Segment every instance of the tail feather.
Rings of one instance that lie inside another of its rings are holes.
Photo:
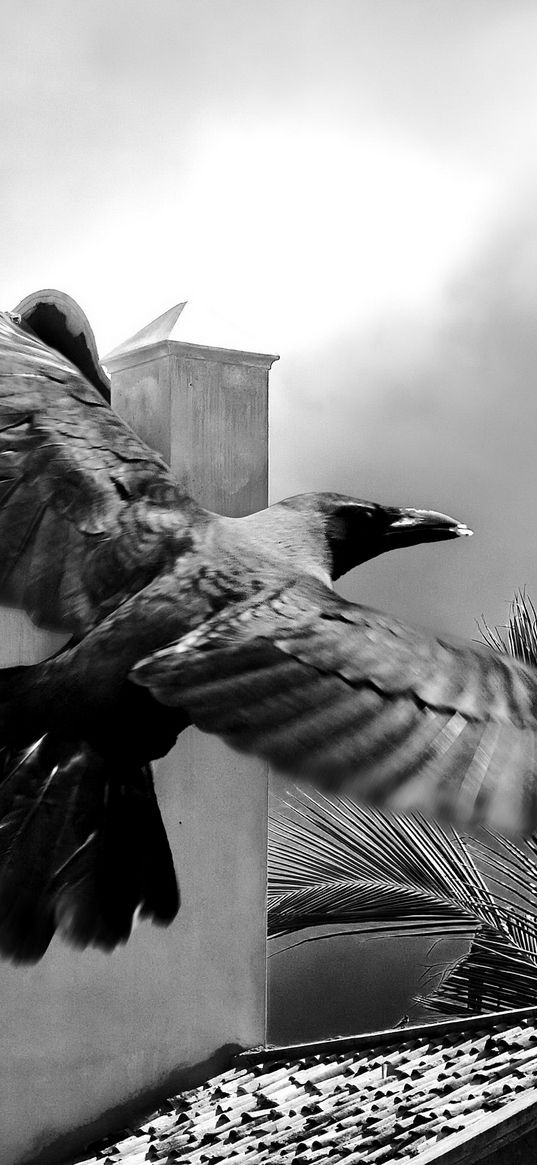
[[[128,940],[137,912],[164,926],[173,920],[179,907],[179,895],[171,852],[156,800],[150,766],[120,770],[116,761],[107,760],[83,741],[67,741],[49,733],[29,749],[14,754],[7,749],[0,751],[0,954],[19,962],[35,962],[44,954],[56,930],[69,942],[79,947],[96,946],[108,951]]]

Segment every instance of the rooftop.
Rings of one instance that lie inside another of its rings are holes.
[[[241,1163],[346,1161],[346,1165],[400,1162],[424,1165],[430,1161],[475,1161],[537,1127],[537,1007],[519,1011],[405,1028],[294,1048],[256,1050],[238,1056],[229,1070],[197,1088],[170,1099],[137,1128],[124,1129],[117,1139],[94,1144],[76,1162],[86,1164],[137,1165],[147,1161],[193,1165],[239,1159]]]

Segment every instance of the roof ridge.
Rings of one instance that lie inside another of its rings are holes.
[[[494,1012],[479,1013],[430,1023],[400,1026],[394,1028],[342,1037],[334,1037],[312,1042],[289,1045],[269,1045],[261,1046],[238,1053],[233,1061],[234,1065],[276,1060],[302,1059],[321,1054],[336,1054],[341,1051],[351,1050],[356,1047],[366,1047],[384,1043],[405,1042],[416,1037],[441,1035],[450,1031],[467,1030],[493,1027],[504,1021],[533,1017],[537,1018],[537,1006],[533,1005],[526,1008],[510,1009]]]

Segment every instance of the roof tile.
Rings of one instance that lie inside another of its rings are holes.
[[[320,1049],[261,1051],[242,1060],[222,1075],[166,1103],[137,1130],[124,1130],[124,1138],[91,1146],[77,1165],[139,1165],[146,1161],[192,1165],[230,1161],[228,1165],[262,1165],[266,1162],[320,1163],[328,1160],[353,1165],[419,1164],[420,1154],[438,1149],[438,1155],[463,1129],[479,1131],[495,1112],[501,1120],[522,1095],[534,1104],[537,1126],[537,1008],[521,1017],[520,1012],[471,1022],[469,1031],[462,1024],[433,1024],[420,1029],[407,1028],[369,1039],[345,1040],[343,1049],[336,1040]]]

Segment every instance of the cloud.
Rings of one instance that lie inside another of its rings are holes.
[[[2,306],[8,307],[38,286],[61,286],[79,300],[93,322],[101,351],[107,351],[178,300],[198,295],[283,358],[272,372],[272,488],[275,496],[321,486],[444,509],[476,525],[476,539],[462,545],[422,548],[372,565],[347,583],[353,593],[414,620],[472,635],[474,614],[500,620],[513,589],[537,574],[532,538],[535,342],[536,224],[530,197],[535,188],[537,74],[533,65],[537,12],[527,0],[434,0],[255,0],[120,0],[75,6],[68,0],[11,6],[0,46],[4,117],[0,204],[2,227]]]
[[[279,494],[328,487],[381,501],[437,508],[467,521],[477,532],[472,541],[402,551],[359,569],[344,585],[345,593],[418,623],[468,637],[475,634],[474,619],[484,611],[490,621],[502,622],[514,588],[525,584],[537,594],[537,558],[534,532],[537,480],[535,464],[537,336],[533,312],[537,294],[537,213],[529,196],[493,231],[471,265],[464,264],[443,297],[442,308],[432,320],[409,319],[404,330],[390,316],[375,325],[365,337],[348,330],[324,352],[314,352],[305,370],[298,359],[290,372],[294,393],[277,392],[273,400],[273,461]]]

